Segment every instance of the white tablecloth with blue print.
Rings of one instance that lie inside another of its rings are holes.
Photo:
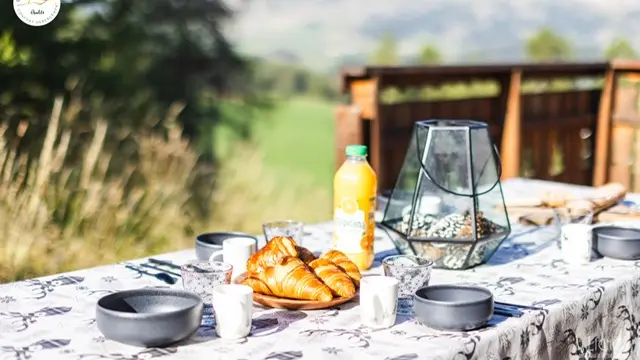
[[[531,228],[514,224],[512,234],[487,265],[466,271],[434,270],[431,283],[470,283],[489,287],[499,301],[543,307],[520,318],[493,317],[487,328],[464,333],[450,333],[433,330],[420,325],[412,317],[399,317],[396,325],[389,329],[373,331],[360,326],[358,304],[350,303],[332,309],[313,311],[288,311],[255,307],[252,334],[242,341],[228,341],[217,338],[211,322],[206,315],[200,330],[189,340],[169,348],[145,349],[124,345],[105,339],[95,325],[95,303],[100,297],[117,290],[147,287],[162,287],[163,283],[118,264],[0,285],[0,358],[11,359],[201,359],[266,359],[284,360],[307,359],[497,359],[631,359],[640,357],[640,263],[600,258],[587,265],[569,266],[562,261],[555,240],[556,228]],[[331,240],[331,223],[307,226],[303,245],[314,251],[327,250]],[[581,191],[576,187],[516,179],[504,184],[506,198],[551,186],[559,186],[572,191]],[[383,231],[376,230],[377,260],[393,252],[393,246]],[[180,263],[196,257],[192,249],[155,257]],[[370,271],[381,272],[377,266]]]

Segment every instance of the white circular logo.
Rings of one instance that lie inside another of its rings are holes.
[[[42,26],[48,24],[54,20],[60,11],[61,4],[61,0],[13,0],[14,10],[20,20],[29,25],[34,26]]]

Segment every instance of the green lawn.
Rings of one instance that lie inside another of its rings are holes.
[[[294,98],[289,100],[283,100],[276,104],[272,110],[256,118],[253,130],[255,142],[263,153],[266,165],[282,171],[284,177],[300,175],[309,178],[313,183],[331,191],[334,172],[334,104],[315,99],[299,98]],[[225,145],[230,133],[220,128],[216,135],[219,151],[226,151],[220,147]]]

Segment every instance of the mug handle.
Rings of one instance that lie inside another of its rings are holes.
[[[220,261],[223,261],[223,250],[219,250],[211,254],[208,260],[210,262],[219,261],[215,259],[220,256],[221,257]]]

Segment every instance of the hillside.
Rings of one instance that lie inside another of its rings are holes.
[[[437,0],[401,0],[395,1],[372,0],[228,0],[230,6],[239,12],[228,32],[242,50],[253,55],[293,62],[300,62],[317,69],[327,70],[342,62],[362,62],[372,50],[381,35],[388,32],[394,34],[401,42],[400,53],[406,56],[413,55],[422,44],[436,43],[448,61],[481,60],[505,61],[522,59],[522,42],[539,27],[547,25],[570,40],[577,55],[584,59],[594,59],[600,56],[602,49],[617,36],[627,36],[635,47],[640,47],[640,38],[633,38],[634,34],[640,33],[640,22],[636,21],[640,14],[640,2],[629,0]]]

